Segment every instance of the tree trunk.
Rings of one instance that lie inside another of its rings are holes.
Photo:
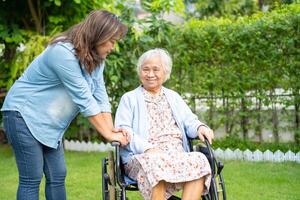
[[[35,24],[36,31],[41,34],[43,30],[42,27],[41,22],[41,20],[42,22],[41,17],[39,9],[35,7],[32,1],[33,0],[27,0],[31,15],[32,15],[33,20]],[[39,1],[38,4],[39,6]],[[38,5],[37,7],[39,7]]]
[[[82,125],[80,125],[79,128],[79,130],[77,134],[77,139],[79,139],[79,141],[83,141],[83,136],[84,132],[83,128],[84,129]]]
[[[278,123],[278,117],[276,105],[272,105],[274,106],[272,109],[272,118],[273,128],[273,132],[274,138],[276,143],[279,143],[279,138]]]
[[[194,111],[192,112],[196,114],[196,99],[197,99],[195,95],[193,94],[191,98],[191,103],[190,101],[191,105],[191,110]]]
[[[258,5],[260,9],[261,11],[264,4],[264,0],[258,0]]]
[[[225,118],[224,123],[225,129],[225,133],[228,134],[229,132],[229,123],[228,118],[229,120],[228,111],[228,99],[226,96],[225,98],[224,91],[222,88],[222,101],[224,113]]]
[[[272,91],[270,95],[271,95],[272,109],[272,116],[273,132],[274,138],[276,143],[279,143],[279,137],[278,122],[279,124],[277,109],[276,104],[276,100],[274,100],[273,91]]]
[[[213,93],[214,92],[210,91],[209,104],[209,113],[208,115],[209,121],[208,123],[210,128],[213,129],[214,129],[213,115],[214,111],[214,98]]]
[[[261,98],[258,98],[258,101],[256,101],[256,117],[257,115],[256,119],[257,123],[255,127],[255,134],[258,135],[260,144],[262,141],[263,143],[262,131],[262,127],[261,112]]]
[[[5,97],[6,95],[6,89],[4,88],[0,88],[0,99]]]
[[[241,121],[240,121],[243,137],[244,140],[247,140],[248,138],[248,121],[247,110],[246,101],[244,97],[242,97],[241,100],[241,113],[242,111],[241,117]]]
[[[299,110],[300,104],[299,100],[300,100],[299,90],[296,89],[296,92],[294,94],[294,99],[295,115],[295,128],[294,137],[296,144],[300,144],[300,121]]]
[[[232,119],[234,108],[230,108],[229,97],[225,97],[223,94],[223,100],[224,114],[225,118],[224,122],[225,130],[226,134],[227,134],[231,135],[232,133],[233,128],[234,124],[233,117]]]

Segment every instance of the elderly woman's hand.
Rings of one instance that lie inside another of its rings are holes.
[[[203,141],[203,143],[205,139],[204,138],[205,136],[211,145],[212,143],[212,139],[214,138],[214,134],[212,130],[209,127],[205,126],[200,126],[198,129],[198,133],[199,139]]]

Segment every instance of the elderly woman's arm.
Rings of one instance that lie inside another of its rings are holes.
[[[137,118],[137,116],[134,116],[134,104],[133,100],[129,96],[125,94],[121,99],[115,115],[115,125],[117,128],[121,128],[125,130],[130,134],[130,138],[131,138],[128,145],[126,146],[135,154],[139,154],[143,153],[147,150],[153,148],[153,146],[144,138],[137,133],[136,134],[136,130],[134,130],[133,125],[134,118]]]
[[[181,111],[181,116],[183,120],[184,126],[185,129],[188,136],[192,138],[194,138],[198,136],[203,142],[205,136],[211,144],[214,137],[214,134],[212,130],[205,124],[199,121],[198,118],[191,110],[179,94],[178,96],[178,100],[180,105],[179,107]]]

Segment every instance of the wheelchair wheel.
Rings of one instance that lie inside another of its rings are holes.
[[[109,177],[107,173],[107,158],[103,158],[102,161],[102,200],[109,200],[109,192],[108,187]]]
[[[225,185],[224,180],[222,174],[218,174],[217,181],[218,188],[217,192],[218,194],[219,200],[226,200],[226,196]]]
[[[226,197],[225,186],[223,178],[221,174],[216,174],[216,176],[211,179],[211,184],[207,195],[202,196],[202,200],[226,200]]]
[[[213,163],[215,168],[212,170],[214,171],[213,176],[211,181],[211,185],[209,193],[211,194],[211,200],[226,200],[225,184],[224,181],[223,177],[221,173],[222,167],[223,169],[223,165],[221,162],[217,162],[214,158],[214,162]]]
[[[214,155],[213,151],[209,144],[207,140],[205,142],[206,146],[197,145],[195,148],[196,151],[201,152],[206,156],[210,164],[212,172],[211,184],[209,190],[208,194],[202,196],[202,200],[226,200],[225,183],[222,175],[221,172],[224,166],[222,162],[217,161],[217,160]]]
[[[115,170],[114,155],[112,151],[110,151],[108,155],[108,158],[103,158],[102,161],[102,199],[105,200],[117,200],[117,190],[115,178]]]

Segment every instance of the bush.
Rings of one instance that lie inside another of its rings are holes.
[[[212,147],[215,149],[220,148],[224,150],[227,148],[234,150],[238,148],[241,150],[245,150],[248,149],[252,151],[259,150],[263,152],[267,150],[274,152],[278,150],[280,150],[283,152],[291,151],[295,153],[296,153],[300,152],[300,146],[294,143],[277,143],[279,144],[273,143],[266,143],[252,142],[248,140],[243,140],[236,136],[231,136],[233,137],[227,137],[223,139],[214,141]]]

